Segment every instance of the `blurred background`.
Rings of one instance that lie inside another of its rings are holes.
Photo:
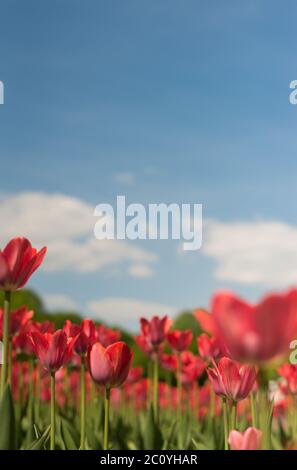
[[[278,1],[258,0],[242,1],[156,0],[102,1],[54,0],[41,2],[37,0],[2,0],[0,8],[0,77],[5,87],[5,103],[0,108],[0,160],[1,165],[0,208],[0,247],[14,236],[28,236],[36,247],[48,245],[48,255],[42,269],[30,281],[29,290],[23,293],[40,315],[60,315],[56,322],[87,316],[133,333],[137,330],[139,317],[155,314],[175,316],[199,306],[208,307],[212,292],[222,288],[231,289],[253,301],[268,290],[285,288],[297,283],[296,158],[297,107],[289,103],[289,83],[296,78],[296,2],[288,0],[285,5]],[[93,235],[95,206],[103,201],[115,205],[117,195],[125,195],[128,203],[203,203],[203,245],[200,251],[183,252],[178,241],[126,241],[98,242]],[[192,315],[183,313],[179,318],[188,326]]]

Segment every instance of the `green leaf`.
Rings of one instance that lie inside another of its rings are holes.
[[[16,450],[16,433],[15,418],[13,402],[9,385],[6,385],[4,391],[0,406],[0,450]]]
[[[64,445],[66,450],[77,450],[79,446],[79,439],[77,434],[74,428],[70,426],[70,425],[65,419],[61,419],[61,434]]]
[[[154,450],[154,449],[158,450],[162,449],[163,445],[163,439],[161,431],[154,418],[154,414],[152,405],[148,411],[147,416],[145,421],[145,425],[142,429],[142,433],[144,445],[146,450]]]
[[[45,445],[50,435],[50,426],[48,426],[42,435],[28,446],[24,449],[27,450],[45,450]]]

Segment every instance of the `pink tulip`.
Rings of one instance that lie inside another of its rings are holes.
[[[95,383],[105,386],[106,388],[119,387],[127,378],[131,364],[132,354],[128,346],[123,342],[114,343],[106,348],[105,348],[97,341],[92,347],[89,353],[89,368],[91,376]]]
[[[242,433],[236,430],[232,430],[229,435],[229,439],[228,439],[230,446],[231,450],[257,450],[261,447],[262,435],[261,431],[253,427],[249,427]]]

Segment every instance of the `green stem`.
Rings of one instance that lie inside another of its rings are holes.
[[[159,390],[158,386],[159,376],[159,368],[158,357],[157,354],[155,360],[154,358],[153,369],[153,407],[155,422],[158,423],[159,419]]]
[[[8,375],[7,380],[11,388],[12,386],[12,338],[10,337],[9,336],[8,354]]]
[[[228,414],[226,398],[223,398],[222,401],[223,416],[224,426],[224,450],[228,450],[229,449],[228,442],[229,431],[228,426]]]
[[[37,364],[36,369],[36,423],[39,424],[40,416],[40,406],[41,390],[40,373],[40,369],[39,364]]]
[[[29,377],[28,398],[28,402],[27,413],[28,421],[30,424],[29,429],[27,435],[27,439],[28,443],[33,441],[34,437],[34,433],[33,424],[35,422],[34,417],[34,403],[35,399],[34,388],[34,361],[33,357],[29,357]]]
[[[271,447],[271,420],[269,419],[270,405],[268,394],[268,387],[269,385],[265,369],[260,369],[258,374],[259,390],[259,415],[260,419],[259,422],[259,426],[262,431],[263,435],[262,446],[263,450],[269,450]]]
[[[110,398],[110,390],[111,389],[107,388],[105,390],[105,407],[104,426],[104,437],[103,450],[108,450],[109,430],[109,418]]]
[[[50,385],[51,391],[51,407],[50,412],[51,420],[50,441],[50,450],[54,450],[55,448],[55,426],[56,422],[55,403],[55,372],[51,372],[51,381]]]
[[[80,387],[80,449],[83,450],[85,449],[85,437],[86,415],[86,393],[85,372],[85,359],[83,355],[81,358],[81,366]]]
[[[252,426],[256,428],[258,428],[257,410],[256,392],[251,392],[250,397],[250,401],[252,417]]]
[[[1,370],[1,386],[0,395],[2,398],[3,394],[5,385],[7,382],[8,359],[9,353],[9,317],[10,311],[11,291],[5,291],[3,321],[3,362]]]
[[[236,402],[232,402],[231,407],[231,430],[235,430],[236,428],[236,422],[237,408],[237,404]]]
[[[212,387],[211,386],[210,393],[210,415],[212,419],[214,418],[215,414],[215,393]]]
[[[181,359],[181,355],[178,351],[177,358],[177,397],[178,401],[177,412],[177,416],[179,424],[180,424],[181,419],[182,415],[182,385],[181,378],[182,366]]]

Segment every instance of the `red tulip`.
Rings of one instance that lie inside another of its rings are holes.
[[[28,321],[32,318],[34,313],[32,310],[30,312],[26,307],[22,307],[10,313],[9,318],[10,324],[9,328],[11,328],[9,332],[11,336],[13,336],[21,330]],[[4,310],[0,309],[0,338],[2,338],[3,333],[2,329],[3,325],[3,311]]]
[[[67,338],[73,338],[79,334],[80,332],[80,327],[78,324],[70,322],[72,321],[70,320],[66,320],[64,325],[63,330],[66,334]]]
[[[106,348],[105,348],[97,341],[92,347],[89,353],[89,368],[91,376],[95,383],[105,386],[106,388],[119,387],[127,378],[131,364],[132,354],[128,346],[123,342],[114,343]]]
[[[278,371],[281,376],[285,379],[286,383],[287,391],[294,395],[297,393],[297,366],[295,365],[289,364],[285,364],[279,368]]]
[[[199,353],[199,354],[203,360],[205,360],[209,362],[216,358],[222,356],[222,349],[217,338],[215,337],[209,337],[205,332],[197,337],[197,346]]]
[[[114,343],[119,341],[121,334],[119,331],[111,329],[112,328],[107,328],[103,325],[99,325],[97,329],[97,334],[98,340],[105,348]]]
[[[35,353],[44,369],[52,373],[57,371],[61,367],[64,365],[68,358],[69,352],[68,343],[66,333],[62,330],[58,330],[54,333],[49,333],[31,332],[31,339]]]
[[[234,359],[245,361],[266,361],[285,353],[289,350],[289,345],[296,332],[297,320],[297,290],[295,289],[283,294],[272,294],[266,297],[258,304],[253,306],[241,300],[232,294],[224,292],[215,295],[212,304],[212,311],[218,333],[219,340],[224,343],[228,351]]]
[[[205,365],[203,361],[199,357],[195,356],[192,352],[188,351],[183,351],[181,354],[181,380],[182,384],[186,386],[191,384],[197,380],[201,375],[205,369]]]
[[[39,252],[31,246],[30,242],[25,238],[13,238],[0,253],[0,288],[6,291],[14,291],[24,286],[35,270],[39,267],[43,260],[46,252],[46,247],[42,248]]]
[[[236,430],[232,430],[229,435],[229,439],[228,439],[230,446],[231,450],[259,450],[261,446],[262,436],[262,432],[254,427],[249,427],[242,433]]]
[[[217,395],[222,396],[236,402],[247,397],[251,391],[255,383],[257,375],[257,372],[255,367],[247,365],[242,365],[228,358],[224,357],[219,361],[218,366],[213,362],[214,368],[208,368],[207,373],[214,390]]]
[[[72,339],[70,348],[71,347],[74,352],[78,355],[85,355],[89,349],[96,341],[96,331],[95,326],[92,320],[84,319],[81,324],[78,334]]]
[[[169,333],[168,332],[167,338],[169,345],[170,343],[171,348],[177,351],[182,352],[180,351],[185,351],[191,343],[193,338],[193,333],[189,330],[183,331],[175,330]]]
[[[169,354],[163,353],[161,354],[160,355],[160,363],[163,368],[170,371],[176,371],[178,366],[178,362],[177,355],[175,354]]]
[[[142,335],[139,335],[134,338],[137,345],[141,350],[143,353],[149,355],[147,356],[152,356],[154,353],[154,348],[148,340],[146,336]]]
[[[137,382],[142,378],[143,374],[143,369],[140,365],[140,367],[135,367],[130,369],[127,379],[126,384],[133,384]]]
[[[171,320],[169,320],[167,316],[161,318],[154,316],[150,321],[144,318],[140,319],[141,324],[141,328],[142,334],[153,347],[156,348],[162,344],[165,340],[171,325]]]

